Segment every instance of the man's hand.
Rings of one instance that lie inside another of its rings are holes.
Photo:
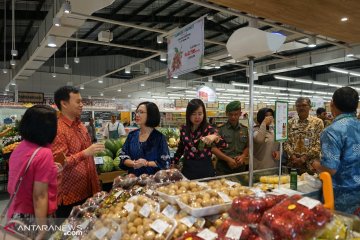
[[[246,156],[242,155],[238,155],[240,156],[237,156],[234,158],[237,164],[237,167],[241,167],[240,166],[245,164],[245,160]]]
[[[236,169],[238,166],[238,165],[235,159],[231,158],[230,157],[227,161],[227,163],[231,170],[232,169]]]
[[[102,151],[105,150],[105,147],[103,143],[95,143],[93,144],[89,147],[83,151],[85,156],[90,157],[88,156],[93,156],[97,153]]]

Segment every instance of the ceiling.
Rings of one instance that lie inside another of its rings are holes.
[[[56,54],[56,71],[76,86],[85,85],[84,94],[99,96],[100,91],[107,97],[126,98],[129,92],[133,96],[143,96],[149,92],[170,93],[180,93],[184,90],[166,88],[174,82],[191,88],[207,81],[207,76],[213,76],[214,88],[229,84],[233,81],[246,83],[246,60],[237,62],[228,56],[225,45],[232,33],[238,29],[250,25],[255,26],[254,19],[258,28],[265,31],[282,33],[287,36],[286,44],[276,54],[257,59],[255,63],[259,79],[256,83],[260,85],[268,85],[292,87],[292,83],[284,83],[275,79],[273,74],[323,81],[330,81],[319,76],[330,74],[329,65],[354,70],[360,69],[360,25],[356,24],[360,17],[360,1],[310,1],[285,1],[238,1],[215,0],[208,1],[186,0],[116,0],[89,0],[86,7],[78,0],[70,0],[73,12],[68,15],[62,14],[63,0],[35,0],[17,1],[15,3],[15,46],[19,52],[17,65],[12,75],[16,79],[20,90],[35,91],[39,83],[38,76],[51,79],[54,62],[52,54]],[[204,15],[208,16],[205,22],[205,68],[182,76],[176,81],[166,79],[166,65],[159,60],[160,53],[167,50],[166,41],[158,45],[157,36],[182,27]],[[6,20],[6,61],[4,67],[9,68],[11,44],[11,1],[7,1]],[[110,46],[97,41],[98,32],[110,30],[114,36]],[[132,65],[136,67],[141,63],[151,69],[151,73],[135,72],[127,75],[124,71],[126,66]],[[49,84],[48,88],[41,87],[47,94],[68,81],[41,81],[41,84]],[[0,0],[0,38],[4,45],[4,0]],[[71,71],[59,70],[64,63],[66,55],[71,60],[77,55],[82,61],[77,65],[70,61]],[[59,48],[54,49],[47,48],[45,39],[50,35],[57,36]],[[57,27],[52,26],[52,19],[56,14],[66,26]],[[317,36],[317,46],[311,49],[307,46],[310,36]],[[344,75],[332,75],[333,82],[340,83]],[[1,87],[5,87],[11,79],[0,76],[2,83]],[[355,55],[349,58],[345,56],[347,51],[353,51]],[[348,16],[348,22],[340,22],[339,17]],[[105,85],[99,85],[97,79],[104,77]],[[140,89],[138,84],[147,81],[146,88]],[[221,69],[214,69],[215,62],[221,62]],[[301,85],[305,89],[310,89],[315,86]],[[0,59],[4,58],[3,51],[0,51]],[[76,40],[78,44],[77,52],[75,46]],[[102,3],[104,7],[95,6]],[[121,86],[122,92],[117,91]],[[67,39],[67,52],[65,47]]]

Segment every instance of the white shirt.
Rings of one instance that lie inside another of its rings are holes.
[[[118,127],[118,132],[119,136],[125,136],[126,134],[123,124],[117,121],[113,124],[112,122],[109,122],[107,126],[105,127],[103,135],[104,137],[109,138],[109,131],[115,131]]]

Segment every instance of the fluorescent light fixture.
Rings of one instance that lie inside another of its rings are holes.
[[[175,86],[169,86],[166,88],[173,89],[187,89],[187,87]]]
[[[249,84],[242,83],[238,83],[233,81],[232,80],[231,85],[236,86],[250,87],[249,86]]]
[[[270,89],[270,87],[268,86],[258,85],[254,85],[254,87],[262,89]]]
[[[216,91],[225,91],[226,89],[224,88],[215,88]],[[234,90],[232,89],[228,89],[229,90]]]
[[[307,93],[315,93],[315,91],[309,90],[302,90],[302,92]]]
[[[353,76],[360,76],[360,72],[350,71],[349,70],[349,74]]]
[[[80,61],[81,60],[77,57],[75,57],[74,60],[74,62],[78,64]]]
[[[215,69],[220,69],[221,67],[220,62],[216,62],[215,65]]]
[[[223,93],[220,95],[227,96],[237,96],[237,94],[231,93]]]
[[[123,90],[120,88],[116,91],[121,92]]]
[[[281,96],[288,96],[288,94],[286,93],[276,93],[276,95]]]
[[[287,90],[287,88],[281,87],[271,87],[271,89],[276,90]]]
[[[162,44],[163,42],[163,37],[164,36],[161,35],[157,36],[157,42],[158,44]]]
[[[9,73],[8,72],[8,69],[4,68],[3,70],[2,68],[2,72],[5,74]]]
[[[324,82],[321,82],[313,81],[314,86],[315,85],[328,86],[329,86],[329,84]]]
[[[301,92],[301,89],[294,89],[288,88],[287,90],[291,92]]]
[[[158,99],[168,99],[168,97],[164,96],[151,96]]]
[[[342,16],[341,21],[344,22],[348,21],[348,17],[343,17]]]
[[[276,79],[290,81],[295,81],[295,79],[290,77],[288,77],[284,76],[276,75],[273,77]]]
[[[178,77],[179,76],[175,75],[171,78],[178,79]]]
[[[53,48],[57,46],[56,41],[56,37],[54,36],[48,36],[47,39],[47,44],[49,47],[53,47]]]
[[[98,81],[98,83],[102,84],[103,82],[103,78],[99,78]]]
[[[213,82],[213,76],[208,76],[208,82]]]
[[[18,56],[18,51],[14,49],[12,50],[11,51],[11,56],[15,56],[14,57]]]
[[[55,77],[57,76],[55,72],[53,72],[52,75],[53,78],[57,78]]]
[[[143,82],[139,85],[142,87],[145,87],[145,82]]]
[[[346,57],[354,57],[354,53],[352,49],[351,48],[347,48],[346,50],[345,48],[345,53]]]
[[[131,94],[128,94],[128,98],[131,98]]]
[[[104,93],[102,92],[100,92],[100,96],[104,96]]]
[[[185,95],[181,94],[177,94],[169,93],[168,96],[176,96],[181,97]]]
[[[61,25],[60,18],[56,17],[54,17],[53,20],[53,25],[57,27],[60,27]]]
[[[132,67],[128,66],[126,67],[125,68],[125,73],[130,74],[131,72],[131,68]]]
[[[65,1],[63,6],[64,12],[64,13],[68,14],[71,13],[71,5],[69,1]]]
[[[329,70],[335,72],[343,73],[344,74],[348,74],[349,72],[347,70],[334,67],[329,67]]]
[[[296,79],[295,82],[304,83],[309,83],[310,84],[314,82],[311,80],[300,79]]]
[[[15,79],[14,79],[10,81],[10,85],[15,86],[16,84],[16,83]]]
[[[82,83],[80,86],[81,91],[82,90],[84,89],[84,85]]]
[[[166,61],[167,59],[166,55],[168,54],[165,53],[161,53],[160,56],[160,60],[162,61]]]
[[[185,93],[196,94],[198,92],[196,91],[186,90]]]
[[[327,92],[319,91],[315,91],[316,94],[320,94],[327,95]]]
[[[146,67],[144,70],[144,74],[148,75],[148,73],[149,75],[151,71],[150,68]]]
[[[344,86],[337,84],[331,84],[330,82],[329,86],[331,87],[335,87],[340,88]]]
[[[313,48],[317,46],[316,41],[316,37],[314,36],[312,36],[308,38],[308,46],[309,48]]]
[[[9,86],[6,86],[5,89],[6,92],[9,92]]]
[[[64,64],[64,69],[68,70],[69,68],[69,64]]]
[[[10,64],[11,66],[15,66],[16,64],[16,62],[13,58],[11,61],[10,59]]]

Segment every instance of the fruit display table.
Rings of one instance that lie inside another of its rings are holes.
[[[128,172],[120,170],[118,171],[108,172],[104,173],[100,173],[99,176],[99,180],[100,180],[102,184],[111,183],[113,183],[114,179],[118,176],[121,176],[126,174]]]

